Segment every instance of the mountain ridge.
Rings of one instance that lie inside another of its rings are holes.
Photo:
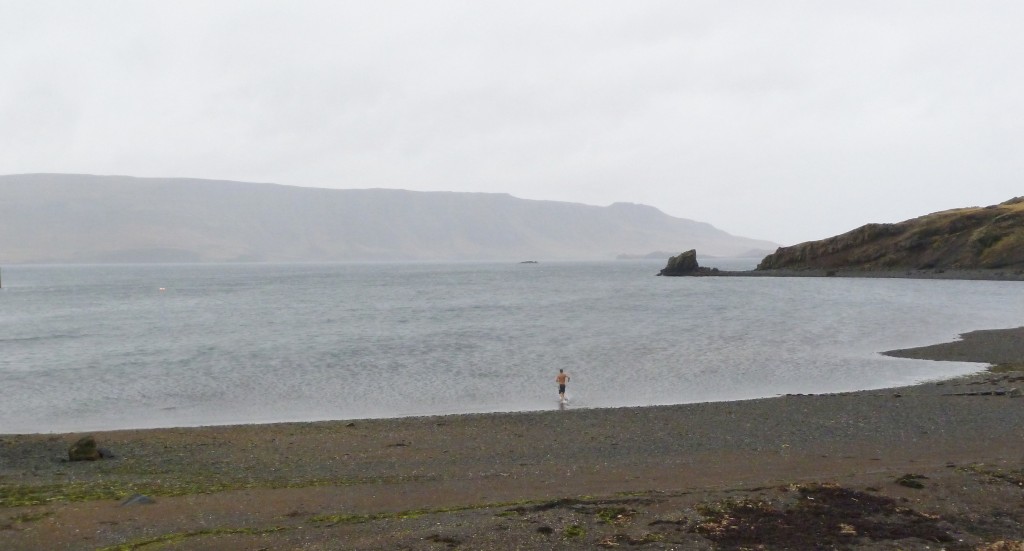
[[[586,260],[613,259],[618,255],[699,247],[710,254],[729,256],[758,248],[775,249],[776,243],[734,236],[705,223],[670,216],[653,207],[622,202],[603,207],[571,203],[520,199],[506,193],[423,192],[397,189],[332,189],[192,178],[153,178],[42,173],[0,176],[0,262],[11,263],[221,262],[261,262],[446,260]]]

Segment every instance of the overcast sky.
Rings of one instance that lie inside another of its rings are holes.
[[[947,208],[994,204],[1024,193],[1024,1],[1003,1],[593,1],[181,1],[0,0],[0,173],[56,172],[229,179],[315,187],[501,192],[524,198],[606,205],[618,201],[652,204],[670,215],[705,221],[733,234],[791,244],[838,234],[869,222],[893,222]]]

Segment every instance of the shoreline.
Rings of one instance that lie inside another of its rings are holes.
[[[1001,270],[997,269],[900,269],[888,270],[832,269],[782,269],[733,271],[701,267],[695,272],[682,274],[665,274],[670,277],[809,277],[884,279],[958,280],[987,281],[1024,281],[1024,270],[1016,269]]]
[[[971,331],[960,335],[960,340],[914,348],[883,351],[878,353],[891,357],[922,360],[990,364],[979,375],[992,371],[1017,368],[1024,372],[1024,327]],[[128,431],[155,431],[215,427],[226,428],[237,427],[375,421],[447,418],[498,415],[535,414],[559,411],[552,409],[497,411],[430,414],[416,414],[394,417],[359,417],[339,419],[289,420],[282,421],[176,425],[151,427],[129,427],[105,429],[19,433],[0,433],[0,437],[9,436],[66,436],[72,434],[97,434]],[[805,394],[786,394],[710,402],[692,402],[677,404],[665,404],[584,408],[563,408],[575,411],[620,410],[651,408],[666,408],[716,403],[720,404],[737,403],[798,395],[820,395],[882,392],[933,384],[936,380],[929,379],[920,383],[905,385],[888,386],[835,393]]]
[[[1024,541],[1024,505],[1020,505],[1024,471],[1024,400],[1009,397],[1009,388],[1024,387],[1024,371],[992,372],[890,389],[663,406],[175,428],[92,432],[115,457],[91,462],[66,462],[68,446],[81,434],[0,435],[0,547],[7,549],[130,549],[159,544],[161,549],[444,549],[582,549],[641,545],[646,549],[725,549],[764,544],[766,549],[826,546],[854,549],[978,549],[998,541]],[[956,342],[888,353],[928,359],[1019,365],[1024,328],[969,332]],[[787,530],[780,523],[806,513],[813,502],[813,519],[832,519]],[[871,513],[855,509],[872,503]]]

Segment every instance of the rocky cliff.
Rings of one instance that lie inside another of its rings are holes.
[[[757,271],[780,270],[965,270],[1024,269],[1024,196],[996,205],[948,210],[893,224],[869,224],[838,236],[779,249],[767,257],[757,266]]]

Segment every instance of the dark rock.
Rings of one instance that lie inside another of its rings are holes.
[[[902,486],[915,489],[923,489],[924,485],[920,480],[927,480],[929,477],[922,475],[908,473],[896,479],[895,482]]]
[[[90,435],[81,438],[68,449],[69,461],[93,461],[103,458],[93,437]]]
[[[669,258],[667,266],[659,272],[659,276],[678,276],[705,275],[711,271],[700,267],[697,261],[696,250],[692,249],[676,256]]]

